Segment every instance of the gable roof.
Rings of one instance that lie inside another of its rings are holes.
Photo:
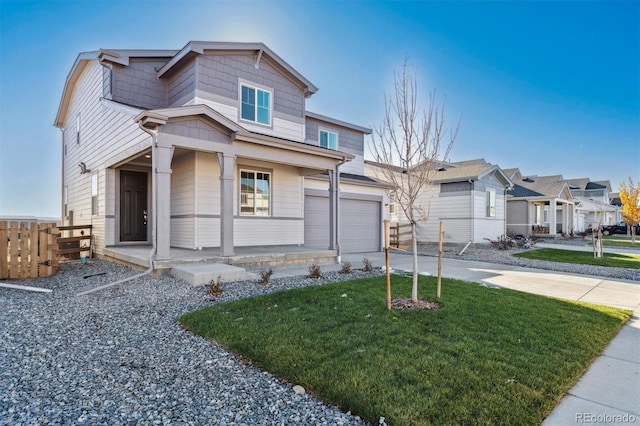
[[[520,180],[513,183],[518,186],[539,195],[519,195],[525,192],[519,189],[517,192],[509,191],[509,195],[516,197],[523,197],[540,196],[565,199],[572,198],[567,182],[563,179],[561,175],[545,176],[529,175],[531,176],[525,176]]]
[[[510,187],[512,183],[510,180],[498,166],[489,163],[474,161],[444,164],[433,171],[431,176],[434,183],[441,183],[465,181],[469,180],[474,181],[481,179],[491,174],[496,174],[500,180],[504,183],[506,187]]]
[[[183,63],[196,56],[204,54],[207,51],[224,51],[228,52],[239,51],[251,51],[255,52],[256,58],[256,68],[261,60],[265,56],[271,59],[273,63],[292,78],[300,83],[305,89],[305,96],[309,97],[319,89],[264,44],[260,42],[222,42],[200,41],[190,41],[180,50],[157,72],[157,76],[160,78],[171,73]]]
[[[566,180],[571,190],[572,189],[577,189],[584,190],[589,182],[589,178],[578,178],[576,179],[568,179]]]
[[[517,168],[509,168],[507,169],[502,169],[505,174],[510,180],[515,181],[521,179],[522,176],[519,169]]]
[[[444,183],[466,181],[476,181],[494,173],[498,178],[507,187],[513,185],[511,181],[498,166],[488,163],[483,159],[478,159],[451,163],[442,163],[444,162],[433,163],[430,178],[433,183]],[[380,168],[388,166],[374,161],[365,160],[365,164]],[[402,173],[406,171],[398,166],[391,166],[396,173]]]
[[[304,89],[307,98],[319,89],[265,45],[261,43],[217,42],[189,41],[181,50],[119,49],[100,49],[96,51],[81,52],[77,57],[66,79],[63,90],[62,97],[54,123],[55,127],[63,128],[71,97],[75,89],[75,84],[90,61],[95,60],[128,66],[131,58],[161,58],[166,59],[166,63],[157,73],[158,78],[168,74],[177,69],[179,65],[190,59],[207,51],[253,51],[256,55],[256,67],[263,57],[268,59],[287,76],[300,84]]]
[[[519,198],[529,197],[544,196],[543,194],[537,192],[530,189],[524,187],[518,184],[514,184],[512,189],[508,191],[508,194],[514,197]]]

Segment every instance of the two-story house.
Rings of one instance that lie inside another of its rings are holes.
[[[576,200],[575,208],[576,214],[576,230],[580,231],[584,231],[591,228],[595,229],[599,226],[617,224],[620,220],[619,208],[613,204],[610,198],[611,190],[611,183],[608,181],[592,181],[588,178],[579,178],[575,179],[566,179],[572,195]]]
[[[363,176],[364,140],[370,129],[306,111],[306,101],[318,88],[262,43],[190,42],[180,50],[101,50],[79,54],[66,80],[55,123],[62,131],[62,204],[64,224],[93,224],[96,254],[105,254],[107,248],[133,244],[151,246],[155,260],[171,260],[171,248],[198,249],[219,247],[220,256],[232,256],[236,247],[283,245],[316,247],[346,252],[380,251],[385,199],[385,186]]]

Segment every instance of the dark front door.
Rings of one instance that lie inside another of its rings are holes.
[[[147,173],[142,172],[120,171],[120,241],[147,241],[147,216],[148,212],[147,203]]]

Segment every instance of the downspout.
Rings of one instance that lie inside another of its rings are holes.
[[[65,225],[64,221],[66,216],[64,207],[65,203],[65,158],[65,151],[64,128],[60,127],[61,135],[61,139],[62,143],[61,150],[61,194],[61,218],[60,216],[61,222],[59,223],[63,226]]]
[[[335,219],[336,227],[336,235],[337,257],[337,263],[341,265],[341,255],[340,232],[340,219],[339,221],[340,213],[340,174],[339,170],[340,166],[344,164],[349,161],[344,156],[342,161],[336,165],[336,215]]]
[[[475,219],[474,221],[475,215],[475,181],[469,179],[469,182],[471,185],[471,229],[470,241],[472,244],[475,240]]]

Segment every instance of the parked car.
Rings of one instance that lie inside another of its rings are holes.
[[[606,235],[622,234],[627,235],[627,225],[624,221],[614,225],[608,225],[602,226],[602,231],[603,235],[608,236]],[[635,235],[640,235],[640,225],[635,226]]]

